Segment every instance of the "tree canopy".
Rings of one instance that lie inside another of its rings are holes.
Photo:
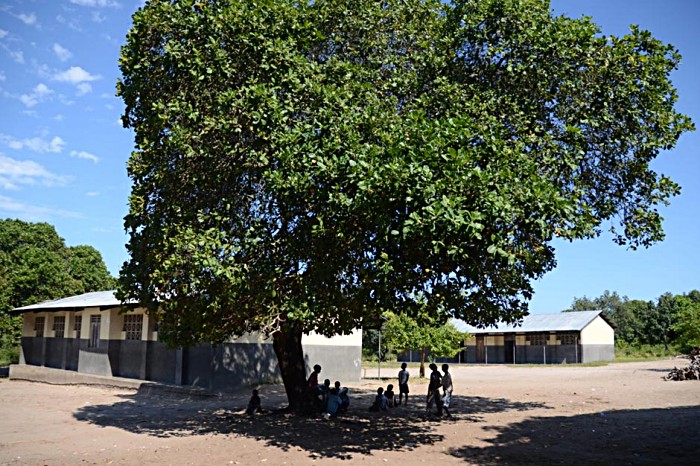
[[[1,346],[12,346],[17,344],[20,336],[19,318],[10,317],[8,313],[13,308],[87,292],[114,289],[115,281],[108,271],[99,252],[90,246],[79,246],[67,247],[52,225],[45,223],[32,223],[10,219],[0,220],[0,332]]]
[[[619,244],[645,247],[664,237],[657,207],[679,192],[677,184],[648,166],[661,150],[671,149],[692,123],[674,109],[677,95],[668,77],[681,60],[676,50],[634,26],[626,37],[604,37],[590,18],[553,17],[546,1],[321,0],[316,2],[152,0],[137,12],[121,54],[118,93],[125,102],[124,126],[134,129],[136,148],[127,167],[133,184],[126,224],[129,256],[120,276],[121,298],[137,300],[160,312],[161,337],[177,345],[221,340],[231,335],[259,329],[273,336],[287,390],[304,377],[287,386],[289,357],[299,371],[300,334],[313,330],[328,335],[351,331],[387,310],[414,316],[426,308],[440,316],[455,316],[477,326],[524,316],[533,282],[557,264],[550,242],[556,236],[570,240],[595,237],[609,224]]]

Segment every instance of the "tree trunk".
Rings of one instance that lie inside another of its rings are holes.
[[[421,359],[420,363],[419,376],[422,378],[426,377],[425,376],[425,364],[424,366],[426,352],[426,348],[422,346],[421,351]]]
[[[301,327],[297,325],[290,325],[273,334],[273,347],[278,360],[278,364],[282,377],[289,404],[289,410],[299,414],[311,412],[312,408],[311,400],[306,391],[306,370],[303,351],[301,343],[302,335]]]

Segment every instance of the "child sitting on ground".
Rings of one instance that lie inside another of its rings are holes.
[[[331,388],[329,391],[327,403],[326,416],[328,418],[332,418],[337,417],[338,413],[340,412],[341,404],[342,403],[338,393],[338,388]]]
[[[262,413],[261,404],[261,400],[258,394],[258,390],[255,389],[252,391],[252,395],[250,399],[246,410],[246,414],[251,416],[256,413]]]
[[[388,384],[387,388],[385,392],[385,395],[388,401],[388,407],[390,408],[396,406],[395,394],[393,388],[393,384]]]
[[[377,394],[372,405],[370,406],[369,410],[373,412],[385,411],[387,410],[388,400],[384,394],[384,390],[381,386],[377,390]]]

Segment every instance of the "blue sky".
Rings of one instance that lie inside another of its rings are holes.
[[[101,252],[110,271],[116,276],[126,256],[123,218],[126,213],[130,182],[126,174],[126,163],[133,147],[133,134],[122,128],[119,120],[123,106],[115,96],[119,51],[130,25],[131,15],[142,2],[135,0],[0,0],[0,218],[18,218],[28,221],[43,221],[53,224],[68,245],[90,244]],[[574,243],[556,242],[558,267],[536,283],[536,294],[530,305],[532,312],[554,312],[567,308],[575,297],[596,297],[608,289],[636,299],[653,299],[665,292],[681,293],[700,288],[700,247],[696,244],[700,225],[700,163],[696,148],[700,146],[700,133],[685,134],[673,151],[661,154],[652,166],[681,184],[684,192],[662,211],[667,239],[647,250],[630,251],[615,245],[608,237]],[[552,7],[556,13],[575,17],[591,15],[605,34],[624,35],[630,24],[638,24],[661,40],[674,44],[684,57],[681,67],[672,77],[680,96],[677,108],[700,124],[700,92],[697,85],[700,74],[700,26],[700,3],[693,0],[553,0]]]

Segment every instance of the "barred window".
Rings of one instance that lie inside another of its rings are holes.
[[[55,316],[53,320],[53,327],[55,338],[63,338],[65,333],[65,317],[63,316]]]
[[[141,340],[142,333],[143,319],[143,315],[139,314],[137,315],[125,315],[124,318],[124,329],[123,329],[126,333],[126,340]]]
[[[577,333],[566,333],[562,334],[556,335],[561,345],[573,345],[577,344],[577,337],[578,337]]]
[[[76,333],[76,338],[80,338],[82,325],[82,316],[76,316],[75,319],[74,325],[74,329]]]
[[[36,337],[43,337],[44,335],[45,318],[43,317],[37,317],[35,320],[35,325],[34,329],[36,333]]]
[[[529,344],[532,346],[543,345],[547,345],[548,335],[547,333],[533,333],[527,335],[527,341],[531,343]]]

